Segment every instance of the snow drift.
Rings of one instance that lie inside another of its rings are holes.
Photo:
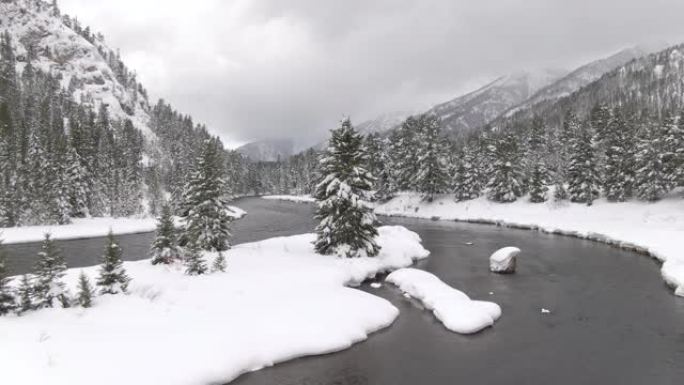
[[[47,309],[14,316],[0,317],[0,370],[4,383],[16,385],[23,384],[178,384],[225,383],[243,373],[297,357],[338,351],[366,338],[368,334],[390,325],[398,315],[398,310],[386,300],[346,286],[357,284],[381,271],[411,265],[415,259],[427,257],[428,253],[421,245],[418,235],[401,227],[381,227],[378,242],[383,248],[378,257],[347,260],[314,254],[311,242],[316,238],[313,234],[274,239],[236,246],[225,254],[228,264],[227,272],[195,277],[183,275],[183,266],[152,266],[149,260],[125,263],[126,270],[133,279],[129,287],[130,295],[96,296],[93,308]],[[65,282],[73,292],[81,269],[68,270]],[[93,280],[97,273],[97,267],[82,269]]]
[[[492,325],[501,315],[501,308],[493,302],[471,300],[465,293],[451,287],[432,274],[425,271],[411,268],[404,268],[393,272],[385,280],[394,284],[411,297],[419,299],[427,309],[432,310],[436,318],[440,320],[446,328],[454,332],[464,334],[472,334]]]

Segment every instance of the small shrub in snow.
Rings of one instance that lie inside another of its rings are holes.
[[[157,224],[156,236],[151,247],[152,261],[151,261],[153,265],[160,264],[169,264],[177,260],[181,259],[181,251],[178,246],[175,231],[170,205],[166,204],[162,207],[162,211]]]
[[[198,248],[195,244],[188,244],[185,251],[185,256],[186,274],[191,275],[201,275],[207,273],[207,267],[202,255]]]
[[[8,272],[5,266],[6,255],[4,250],[2,246],[2,240],[0,240],[0,316],[4,315],[14,310],[15,306],[15,299],[9,284]]]
[[[39,308],[50,307],[54,307],[56,299],[64,305],[68,305],[68,301],[64,283],[61,281],[64,275],[67,267],[64,258],[52,239],[51,240],[50,234],[46,234],[40,250],[38,254],[39,258],[36,266],[35,277],[35,284],[33,294],[35,298],[35,306]]]
[[[35,309],[35,306],[33,301],[34,289],[31,279],[29,275],[24,274],[21,278],[17,293],[19,302],[18,304],[17,311],[20,313]]]
[[[218,252],[217,256],[214,260],[212,266],[212,271],[215,272],[225,272],[226,268],[226,260],[224,255],[222,252]]]
[[[88,308],[92,306],[92,299],[94,295],[94,291],[90,282],[87,276],[82,272],[81,272],[79,276],[78,289],[78,298],[77,296],[78,303],[81,307]]]
[[[121,258],[121,249],[116,242],[113,234],[111,230],[107,237],[107,243],[104,254],[99,276],[96,283],[100,288],[100,294],[112,294],[125,293],[127,289],[130,279],[127,275],[123,266],[123,262]]]

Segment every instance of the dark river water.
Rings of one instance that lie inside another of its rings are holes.
[[[392,326],[370,336],[368,340],[338,353],[297,359],[242,376],[232,383],[244,385],[345,385],[564,384],[618,384],[622,385],[681,384],[684,378],[684,299],[675,297],[660,279],[658,264],[649,258],[596,243],[561,236],[481,225],[394,218],[381,218],[387,224],[401,224],[420,234],[432,256],[417,265],[475,298],[495,301],[502,306],[503,316],[493,327],[475,335],[465,336],[447,331],[433,316],[390,286],[374,289],[364,285],[362,289],[387,299],[400,309],[400,315]],[[234,224],[234,243],[253,241],[270,237],[310,232],[313,226],[311,205],[246,198],[234,203],[249,212],[248,216]],[[95,264],[104,244],[103,238],[60,242],[71,267]],[[505,276],[488,273],[488,255],[504,245],[522,248],[517,274]],[[152,236],[148,233],[118,237],[128,259],[146,258]],[[8,251],[15,255],[9,266],[20,274],[30,268],[37,245],[7,245]],[[551,310],[551,314],[541,314],[541,307]]]

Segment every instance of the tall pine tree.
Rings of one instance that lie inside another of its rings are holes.
[[[572,140],[570,163],[568,173],[569,184],[568,191],[572,202],[585,203],[590,206],[594,200],[598,198],[599,194],[600,178],[597,170],[597,166],[595,150],[593,143],[593,136],[590,128],[585,125],[576,132]]]
[[[416,189],[423,194],[423,199],[431,202],[435,195],[446,192],[449,182],[449,176],[445,160],[446,152],[445,138],[442,137],[440,130],[440,123],[436,116],[427,114],[418,117],[418,125],[420,129],[418,163],[418,172],[414,177]]]
[[[198,158],[186,185],[183,200],[182,216],[185,223],[183,238],[183,243],[189,243],[197,245],[200,249],[210,251],[224,251],[229,249],[230,225],[232,218],[226,197],[228,193],[226,184],[223,178],[222,161],[219,142],[215,140],[207,140],[201,154]]]
[[[349,119],[345,119],[339,128],[333,130],[326,152],[322,155],[319,173],[321,177],[314,194],[317,204],[315,218],[320,221],[316,228],[317,238],[315,242],[315,248],[318,253],[326,255],[333,254],[348,258],[366,256],[376,256],[380,249],[376,242],[377,233],[376,225],[377,221],[370,202],[373,198],[372,187],[375,178],[364,167],[366,160],[361,136],[354,128]]]

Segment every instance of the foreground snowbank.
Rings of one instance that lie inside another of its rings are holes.
[[[46,233],[50,233],[53,239],[60,240],[88,238],[105,236],[111,230],[115,235],[142,233],[155,231],[156,227],[156,219],[151,217],[143,218],[127,218],[96,217],[92,218],[73,219],[71,224],[65,225],[52,225],[30,226],[6,228],[0,228],[0,238],[5,244],[9,244],[39,242],[43,240]],[[231,206],[231,216],[237,219],[246,215],[245,211],[237,207]]]
[[[472,334],[492,325],[501,315],[501,308],[493,302],[471,300],[465,293],[451,287],[432,274],[425,271],[411,268],[405,268],[392,272],[385,280],[394,284],[412,297],[419,299],[427,309],[432,310],[436,318],[440,320],[446,328],[454,332],[464,334]]]
[[[301,203],[311,203],[315,202],[315,199],[309,195],[270,195],[268,196],[262,196],[263,199],[270,200],[274,200],[287,201]]]
[[[548,202],[541,204],[532,204],[523,198],[514,203],[504,204],[490,202],[484,197],[464,202],[455,202],[452,196],[444,196],[436,199],[431,203],[422,202],[418,194],[403,194],[376,208],[376,213],[383,215],[455,220],[497,224],[505,226],[534,229],[546,232],[564,234],[602,242],[650,255],[663,262],[662,275],[666,282],[675,289],[676,294],[684,296],[684,200],[681,196],[681,189],[656,204],[633,201],[621,203],[610,203],[604,200],[598,200],[591,207],[581,204]]]
[[[344,260],[314,254],[312,244],[315,235],[302,235],[240,245],[226,253],[228,272],[196,277],[184,276],[182,267],[151,266],[149,260],[124,263],[132,279],[128,295],[96,297],[94,308],[50,309],[27,313],[21,317],[0,317],[0,369],[3,384],[187,384],[224,383],[243,373],[296,357],[338,351],[366,338],[368,334],[390,325],[398,315],[398,310],[386,300],[349,287],[381,271],[410,265],[415,259],[427,257],[428,253],[421,245],[418,235],[401,227],[382,227],[378,241],[383,248],[378,257]],[[69,270],[66,280],[73,290],[80,269]],[[97,268],[86,268],[85,272],[92,278],[97,274]]]

